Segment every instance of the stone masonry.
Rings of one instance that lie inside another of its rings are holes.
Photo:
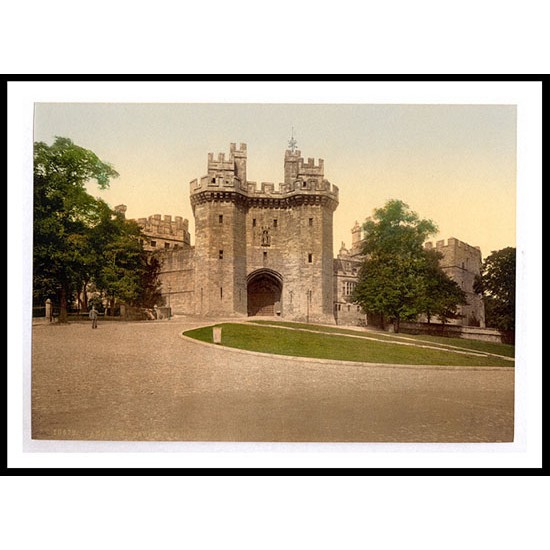
[[[284,162],[285,181],[278,185],[268,182],[258,183],[246,180],[247,144],[231,145],[228,160],[222,152],[215,160],[213,154],[208,155],[207,175],[191,182],[191,202],[195,218],[195,313],[202,315],[274,315],[282,318],[334,323],[333,308],[332,266],[333,213],[338,204],[338,189],[324,178],[323,161],[317,163],[311,158],[306,162],[298,151],[286,150]]]
[[[162,251],[163,265],[161,274],[162,290],[166,302],[176,314],[211,316],[272,316],[290,320],[354,325],[368,323],[367,315],[350,300],[363,258],[361,254],[362,230],[357,221],[352,229],[352,245],[348,251],[343,243],[335,258],[333,254],[333,213],[338,205],[338,188],[325,179],[323,159],[304,158],[294,147],[284,152],[284,181],[276,185],[270,182],[259,183],[247,180],[247,145],[231,143],[229,155],[208,153],[206,175],[190,182],[190,198],[195,220],[195,244],[191,245],[188,220],[177,217],[155,215],[137,220],[147,238],[145,249]],[[484,303],[473,291],[473,281],[481,266],[481,250],[455,239],[436,242],[436,249],[443,254],[442,267],[467,293],[468,305],[461,308],[456,324],[484,326]],[[116,209],[124,212],[126,207],[120,204]]]

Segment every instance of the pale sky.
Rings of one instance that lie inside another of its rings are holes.
[[[128,218],[148,217],[153,214],[180,216],[188,219],[194,245],[194,221],[189,199],[189,182],[206,174],[207,153],[228,153],[230,143],[248,143],[247,177],[249,181],[283,182],[283,160],[292,128],[303,157],[324,158],[325,177],[340,189],[340,204],[334,215],[334,253],[338,253],[342,240],[348,248],[351,243],[351,228],[356,220],[361,222],[389,199],[401,199],[422,217],[432,219],[440,229],[434,240],[454,237],[481,248],[483,257],[506,246],[516,246],[516,106],[510,105],[259,104],[233,104],[37,103],[35,111],[35,140],[52,144],[55,135],[71,138],[76,144],[92,150],[103,160],[112,163],[121,176],[112,181],[110,190],[101,192],[91,184],[89,191],[112,205],[126,204]]]

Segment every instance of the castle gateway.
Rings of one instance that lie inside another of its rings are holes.
[[[284,160],[284,182],[277,185],[264,182],[260,184],[247,180],[247,144],[231,144],[229,156],[208,154],[207,175],[190,182],[190,195],[195,221],[195,243],[192,247],[186,235],[176,250],[169,241],[173,223],[158,219],[154,231],[154,246],[165,251],[162,276],[163,292],[174,313],[219,316],[271,316],[300,321],[334,323],[333,301],[333,213],[338,205],[338,189],[324,178],[323,160],[303,159],[299,150],[286,150]],[[147,220],[138,220],[143,226]],[[187,224],[181,224],[185,233]]]
[[[361,253],[362,230],[357,221],[352,230],[352,244],[349,250],[342,244],[337,256],[333,257],[333,214],[338,205],[338,189],[324,178],[323,160],[304,159],[292,139],[284,157],[284,182],[277,185],[264,182],[260,184],[247,180],[247,144],[231,144],[229,156],[208,154],[207,175],[190,182],[190,197],[195,219],[195,243],[192,247],[187,219],[156,215],[136,220],[150,240],[144,245],[150,250],[162,250],[163,265],[161,274],[162,292],[166,303],[175,314],[211,316],[268,316],[297,321],[358,325],[369,321],[360,307],[351,301],[359,270],[364,259]],[[473,282],[481,267],[480,249],[450,237],[447,244],[439,240],[436,247],[443,254],[442,267],[467,293],[468,305],[460,307],[459,316],[452,324],[484,326],[484,308],[482,300],[473,290]]]

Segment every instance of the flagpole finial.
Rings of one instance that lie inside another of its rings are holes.
[[[297,149],[297,142],[295,138],[294,137],[294,128],[292,127],[291,139],[289,140],[288,145],[288,146],[292,153],[293,152]]]

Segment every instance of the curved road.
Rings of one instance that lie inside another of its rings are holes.
[[[131,322],[100,321],[97,331],[86,322],[33,326],[32,405],[32,433],[34,439],[81,440],[357,442],[488,442],[513,440],[514,369],[442,369],[347,365],[299,361],[283,357],[264,357],[202,344],[179,336],[183,330],[214,323],[214,320],[174,318],[169,321]]]

